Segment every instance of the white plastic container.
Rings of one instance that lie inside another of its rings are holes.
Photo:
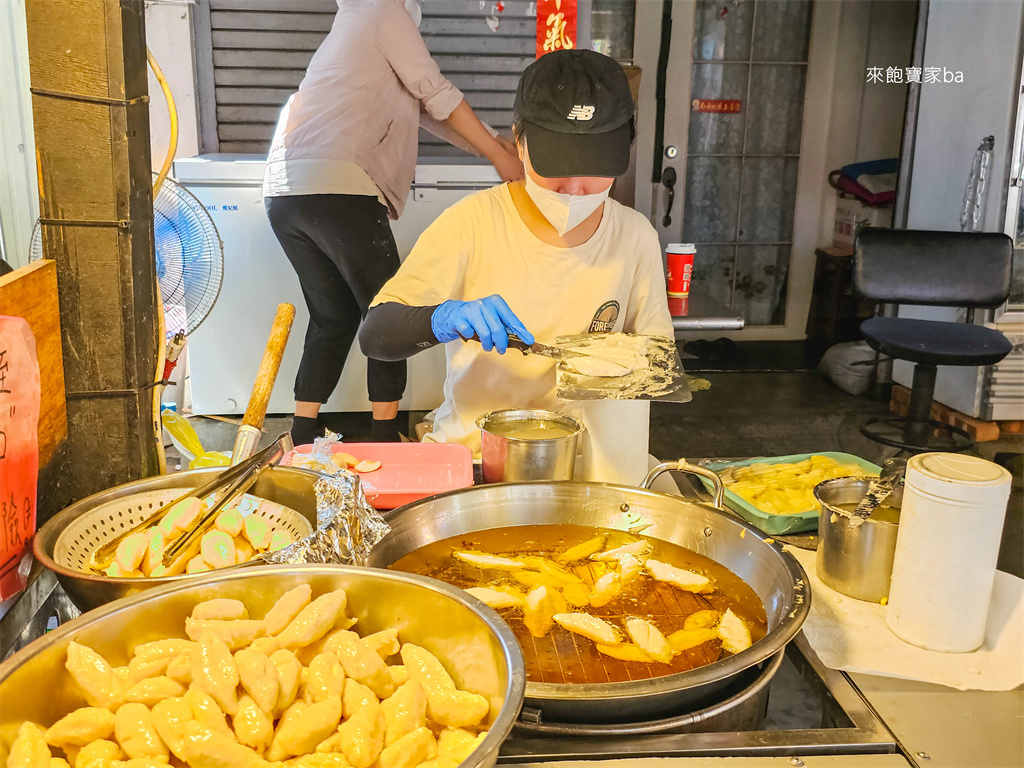
[[[990,599],[1012,477],[1006,469],[978,457],[945,453],[927,453],[912,457],[908,462],[886,619],[891,630],[904,641],[930,650],[948,652],[971,652],[984,643]]]

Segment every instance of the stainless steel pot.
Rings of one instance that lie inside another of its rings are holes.
[[[1,747],[7,747],[18,724],[29,719],[46,727],[72,710],[85,704],[64,667],[68,643],[73,640],[93,648],[114,665],[124,665],[137,644],[166,637],[183,637],[185,620],[197,603],[212,598],[235,598],[244,601],[253,616],[262,616],[285,591],[306,582],[318,593],[343,587],[347,594],[347,612],[358,620],[357,626],[362,635],[397,626],[402,641],[422,645],[443,660],[459,686],[485,696],[492,702],[492,723],[486,738],[461,767],[484,768],[495,763],[500,745],[510,732],[521,708],[525,679],[522,655],[511,629],[493,611],[456,588],[425,577],[346,566],[284,565],[193,576],[190,580],[164,585],[99,608],[50,632],[0,664],[0,733],[7,737]]]
[[[54,573],[66,593],[81,610],[87,611],[117,599],[166,584],[195,579],[195,574],[160,578],[114,578],[64,567],[54,559],[55,546],[60,535],[72,522],[100,505],[138,495],[152,508],[152,493],[170,489],[185,490],[203,485],[224,469],[216,467],[151,477],[117,486],[80,500],[60,512],[44,524],[34,537],[33,550],[34,557]],[[279,503],[300,513],[315,527],[316,523],[316,500],[314,485],[321,475],[305,470],[287,467],[271,467],[263,472],[250,491],[253,495]],[[128,503],[117,506],[119,515],[144,512],[143,508],[133,509]],[[179,494],[171,493],[165,502]]]
[[[821,581],[831,588],[853,598],[877,603],[888,597],[898,530],[897,523],[868,518],[857,527],[851,525],[849,514],[836,505],[859,503],[868,490],[872,478],[860,477],[848,477],[824,481],[814,488],[814,494],[821,507],[819,518],[819,544],[816,556],[816,571]],[[885,506],[900,508],[902,500],[903,485],[899,484],[884,503]]]
[[[764,665],[795,636],[806,617],[810,600],[805,574],[797,561],[754,527],[711,506],[637,488],[606,484],[574,482],[534,482],[483,486],[443,494],[402,507],[386,516],[393,529],[371,552],[370,565],[385,567],[431,542],[480,530],[506,526],[564,524],[624,530],[645,525],[644,535],[686,547],[715,560],[737,574],[753,589],[765,606],[769,631],[765,637],[743,652],[691,671],[640,681],[594,684],[526,683],[526,706],[541,710],[544,720],[567,723],[633,722],[702,707],[722,696],[735,675],[755,665]],[[687,468],[674,463],[660,469]]]
[[[578,437],[584,430],[582,423],[569,415],[538,409],[497,410],[481,416],[475,422],[481,431],[481,454],[483,478],[488,483],[529,481],[534,480],[572,480],[576,460]],[[531,422],[548,424],[564,433],[548,438],[519,438],[505,434],[503,427]]]

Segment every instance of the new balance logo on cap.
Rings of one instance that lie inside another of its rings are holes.
[[[588,121],[593,118],[595,111],[595,107],[590,105],[574,105],[567,116],[567,120]]]

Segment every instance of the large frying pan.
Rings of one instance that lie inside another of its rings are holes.
[[[797,634],[809,610],[810,594],[804,571],[794,558],[756,528],[712,506],[633,487],[597,483],[540,481],[527,483],[486,485],[442,494],[402,507],[386,516],[393,529],[372,551],[369,564],[383,568],[431,542],[480,530],[507,526],[564,524],[620,529],[649,523],[643,534],[685,547],[719,562],[744,580],[765,605],[769,633],[746,650],[690,671],[630,682],[573,684],[527,682],[526,705],[540,710],[545,721],[594,723],[633,722],[696,708],[725,696],[752,673],[761,668]],[[695,469],[680,460],[656,469]],[[654,470],[645,482],[648,486],[658,472]]]

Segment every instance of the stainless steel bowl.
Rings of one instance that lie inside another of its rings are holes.
[[[539,409],[516,409],[496,411],[480,416],[476,423],[481,432],[481,454],[483,478],[488,483],[529,481],[534,480],[572,480],[577,452],[578,437],[584,430],[583,423],[568,415]],[[546,438],[519,438],[505,434],[503,427],[531,422],[548,424],[569,432]]]
[[[820,505],[819,524],[819,544],[816,556],[816,571],[822,582],[833,589],[855,599],[876,602],[888,597],[898,531],[898,524],[869,518],[858,526],[851,525],[849,514],[835,505],[859,503],[867,492],[872,478],[862,477],[847,477],[824,481],[815,487],[814,494]],[[903,488],[901,483],[883,504],[897,508],[901,507]]]
[[[343,587],[348,595],[348,614],[358,619],[357,627],[362,634],[398,627],[401,640],[426,647],[443,661],[459,687],[486,696],[492,703],[489,734],[462,767],[477,768],[494,765],[500,746],[514,725],[522,704],[525,680],[522,654],[511,630],[493,611],[461,590],[425,577],[349,566],[283,565],[203,575],[155,588],[90,612],[39,639],[0,665],[0,734],[8,738],[25,719],[47,726],[84,703],[65,669],[66,648],[71,639],[91,647],[116,666],[127,663],[131,650],[140,643],[167,637],[184,637],[184,621],[198,602],[213,598],[237,598],[245,603],[253,616],[262,616],[284,592],[302,583],[311,584],[314,594]]]
[[[758,664],[763,666],[797,634],[809,610],[810,596],[805,573],[795,558],[752,526],[713,507],[633,487],[583,482],[535,482],[488,485],[446,493],[411,504],[385,515],[393,530],[373,548],[368,565],[384,567],[432,542],[475,531],[508,526],[566,524],[622,530],[644,526],[644,535],[682,546],[717,561],[744,580],[764,604],[768,622],[767,635],[742,652],[691,671],[631,682],[574,684],[529,682],[526,687],[527,706],[541,710],[545,720],[566,723],[628,722],[663,717],[665,712],[681,712],[713,703],[735,684],[735,675]]]
[[[183,491],[205,484],[223,468],[209,468],[152,477],[120,485],[78,501],[60,512],[44,524],[34,537],[33,550],[34,557],[54,573],[67,594],[81,610],[86,611],[118,599],[166,584],[196,579],[195,575],[188,574],[161,578],[117,578],[88,573],[65,567],[54,559],[56,541],[69,524],[100,505],[139,494],[166,489],[179,489]],[[273,467],[264,471],[249,493],[279,503],[300,513],[315,527],[316,523],[316,501],[314,486],[320,475],[306,470],[286,467]]]

